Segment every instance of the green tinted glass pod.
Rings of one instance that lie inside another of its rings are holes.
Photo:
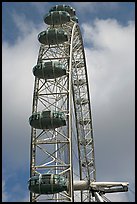
[[[49,25],[58,25],[65,24],[70,21],[70,16],[68,12],[64,11],[55,11],[51,12],[45,15],[44,18],[44,22]]]
[[[70,17],[70,19],[77,23],[78,23],[78,19],[75,15],[76,13],[75,9],[70,6],[66,5],[57,5],[53,7],[52,7],[49,12],[61,11],[65,11],[69,13]]]
[[[65,11],[69,13],[71,15],[69,16],[74,16],[76,12],[75,9],[68,5],[57,5],[53,7],[52,7],[49,12],[56,11]]]
[[[45,31],[42,31],[38,36],[38,38],[39,42],[46,45],[50,45],[61,44],[68,41],[68,35],[66,31],[65,31],[61,28],[50,28]]]
[[[39,77],[37,78],[48,79],[52,79],[60,77],[64,75],[66,75],[66,70],[61,62],[57,61],[50,61],[43,63],[38,63],[35,67],[34,65],[33,72],[34,76]]]
[[[38,129],[53,129],[63,126],[67,125],[66,124],[65,116],[63,112],[55,111],[57,112],[47,111],[43,111],[41,112],[37,112],[32,114],[29,118],[29,122],[32,127]]]
[[[56,174],[41,174],[34,176],[29,179],[28,183],[28,187],[31,192],[38,194],[51,194],[58,193],[64,191],[68,190],[67,189],[67,179],[64,177],[60,175]]]

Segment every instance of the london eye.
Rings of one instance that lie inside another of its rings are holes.
[[[37,63],[33,68],[33,74],[35,78],[34,86],[32,110],[32,114],[29,119],[31,130],[30,166],[30,178],[28,182],[28,186],[30,191],[30,202],[97,202],[107,202],[103,196],[106,193],[126,191],[128,183],[120,182],[96,182],[96,172],[95,163],[94,144],[92,118],[91,105],[87,69],[83,41],[75,9],[66,5],[56,5],[50,9],[49,13],[44,16],[44,21],[47,25],[46,29],[39,33],[38,38],[40,46]]]

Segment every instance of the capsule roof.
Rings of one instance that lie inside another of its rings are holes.
[[[49,12],[54,11],[66,11],[72,16],[74,16],[76,13],[75,9],[68,5],[57,5],[53,7],[49,10]]]
[[[70,14],[68,12],[64,11],[51,11],[53,12],[49,12],[49,13],[44,15],[44,19],[43,17],[45,23],[49,25],[57,25],[64,24],[70,21]]]

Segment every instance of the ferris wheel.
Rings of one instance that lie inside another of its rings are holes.
[[[44,15],[44,22],[48,25],[46,30],[41,32],[38,36],[40,46],[37,63],[32,70],[35,77],[33,97],[32,114],[29,119],[29,122],[31,126],[31,140],[30,163],[30,178],[28,182],[30,193],[30,202],[90,202],[103,201],[102,195],[107,192],[111,191],[110,187],[118,186],[125,191],[127,191],[127,183],[118,184],[96,182],[96,174],[94,150],[94,145],[92,121],[91,108],[87,70],[83,43],[80,29],[74,8],[64,5],[58,5],[51,8],[48,14]]]

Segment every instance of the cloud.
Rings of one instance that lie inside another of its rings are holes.
[[[36,29],[35,27],[31,28],[30,25],[31,23],[26,20],[26,19],[16,16],[16,20],[15,22],[19,30],[24,34],[17,38],[16,43],[12,45],[6,42],[3,42],[2,49],[2,84],[3,88],[2,97],[2,108],[3,116],[2,114],[3,122],[3,147],[6,146],[6,150],[3,148],[3,162],[7,162],[11,166],[10,168],[18,168],[29,162],[29,156],[30,134],[30,127],[28,121],[28,119],[31,113],[32,99],[33,87],[34,81],[34,77],[32,73],[32,68],[37,62],[38,52],[40,44],[37,39],[37,34],[43,30],[41,25]]]
[[[13,20],[16,26],[19,30],[21,34],[28,35],[31,31],[32,33],[32,29],[33,31],[35,27],[35,24],[31,21],[28,20],[24,14],[18,15],[15,11],[12,15]],[[26,20],[28,21],[27,23],[27,27],[26,24]],[[20,41],[20,38],[19,39]]]
[[[23,198],[22,198],[20,202],[29,202],[30,200],[29,195],[27,195]]]
[[[130,22],[126,27],[122,26],[115,20],[110,19],[104,20],[96,19],[93,25],[87,24],[82,24],[84,42],[88,44],[88,47],[85,47],[89,82],[91,96],[94,134],[95,146],[95,157],[97,173],[97,179],[103,181],[108,180],[112,181],[117,179],[121,181],[128,181],[134,177],[134,76],[135,58],[134,45],[135,41],[134,34],[134,22]],[[29,165],[30,126],[29,127],[28,119],[31,113],[32,99],[34,81],[34,77],[32,74],[32,67],[36,64],[37,60],[39,45],[37,38],[38,33],[43,30],[42,24],[37,27],[31,22],[24,17],[20,17],[16,14],[14,14],[14,21],[19,31],[22,35],[18,37],[14,46],[4,41],[2,47],[2,93],[3,147],[3,164],[11,171],[23,168]],[[3,199],[8,200],[7,192],[5,187],[5,183],[3,180]],[[27,195],[22,199],[27,200]]]
[[[8,193],[6,192],[5,181],[6,180],[2,180],[2,202],[7,202],[8,198]]]
[[[120,5],[116,2],[77,2],[79,3],[75,2],[72,2],[72,7],[73,5],[75,9],[76,8],[77,11],[85,15],[85,14],[89,13],[92,14],[90,13],[95,13],[101,10],[101,11],[105,9],[113,10],[118,8],[119,6]]]
[[[105,19],[107,20],[97,19],[97,17],[94,21],[92,26],[89,24],[82,24],[82,28],[84,29],[84,40],[88,43],[94,43],[93,45],[97,50],[97,48],[101,49],[106,48],[110,50],[110,49],[114,51],[120,51],[121,48],[123,52],[124,50],[124,49],[127,44],[127,43],[134,34],[134,21],[129,21],[127,26],[123,26],[115,19]],[[131,42],[132,43],[131,48],[134,42],[134,37]],[[116,44],[115,42],[116,40]]]
[[[47,6],[49,6],[50,2],[30,2],[31,6],[32,6],[41,14],[45,14],[46,9],[47,11]]]
[[[9,178],[6,183],[4,179],[2,181],[2,201],[5,202],[29,202],[29,194],[28,190],[26,193],[20,183],[13,182],[12,185],[12,189],[11,187],[10,192],[8,192],[8,188],[7,184],[10,184],[11,186]]]
[[[93,27],[88,24],[83,24],[82,27],[84,31],[84,42],[88,43],[88,48],[86,48],[87,63],[91,66],[88,67],[89,74],[89,78],[93,78],[91,82],[94,88],[92,90],[94,95],[95,91],[100,91],[100,97],[98,101],[103,100],[106,102],[110,97],[113,97],[114,91],[121,90],[124,94],[127,92],[120,89],[125,88],[126,85],[133,90],[131,90],[131,94],[134,95],[134,82],[135,52],[134,46],[135,42],[134,34],[134,24],[132,21],[127,27],[123,27],[118,24],[116,20],[107,19],[109,20],[95,20]],[[95,88],[99,89],[101,90],[97,90]]]
[[[10,195],[11,197],[11,201],[14,202],[14,201],[19,202],[29,202],[29,191],[25,192],[23,188],[25,188],[19,183],[15,183],[17,184],[14,184],[11,191],[11,195]]]
[[[97,173],[97,179],[104,181],[127,181],[130,183],[135,174],[134,168],[135,150],[134,144],[135,140],[135,122],[134,118],[135,114],[135,73],[135,29],[134,22],[129,22],[127,26],[122,26],[114,19],[100,20],[96,19],[92,25],[88,24],[82,24],[84,43],[89,46],[85,48],[89,81],[92,110],[94,134],[95,146],[95,157]]]
[[[112,201],[110,202],[129,202],[129,200],[127,194],[128,193],[122,193],[124,192],[120,193],[116,193],[115,195],[112,193],[106,194],[106,197]]]

